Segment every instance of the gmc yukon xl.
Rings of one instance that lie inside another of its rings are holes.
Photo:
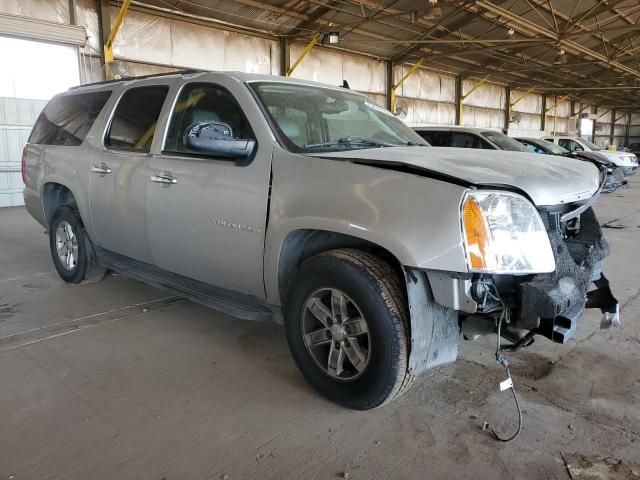
[[[29,213],[48,230],[53,264],[64,281],[76,284],[99,281],[109,269],[247,320],[273,320],[284,325],[293,358],[308,382],[329,399],[354,409],[372,409],[393,400],[424,370],[456,360],[460,336],[471,340],[485,334],[499,334],[510,342],[505,348],[529,347],[537,335],[564,344],[571,336],[585,308],[598,307],[611,322],[618,308],[601,269],[608,247],[592,208],[603,181],[597,169],[583,162],[525,153],[432,147],[398,119],[365,96],[346,89],[304,81],[241,73],[182,72],[80,86],[53,97],[38,119],[23,154],[24,197]]]

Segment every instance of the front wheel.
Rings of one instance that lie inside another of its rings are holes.
[[[55,212],[49,226],[49,241],[53,262],[58,273],[62,279],[69,283],[77,284],[97,282],[105,276],[106,270],[100,265],[93,245],[76,210],[68,205],[60,206]]]
[[[409,340],[408,315],[402,280],[389,264],[375,255],[352,249],[340,249],[319,254],[306,261],[299,269],[287,293],[285,316],[285,324],[288,342],[297,365],[309,383],[330,400],[350,408],[364,410],[382,406],[403,392],[412,378],[408,371]]]

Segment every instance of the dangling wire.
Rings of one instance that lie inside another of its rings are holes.
[[[506,304],[501,301],[503,305],[503,309],[498,321],[497,330],[497,346],[495,356],[497,363],[505,368],[507,375],[508,385],[512,392],[518,414],[518,426],[516,432],[509,437],[501,437],[489,424],[485,424],[485,427],[489,428],[496,439],[502,442],[509,442],[518,437],[522,429],[523,423],[523,418],[522,413],[517,395],[511,378],[508,361],[502,354],[501,347],[501,331],[503,319],[509,323],[509,310]]]

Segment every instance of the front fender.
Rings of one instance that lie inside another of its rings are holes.
[[[401,265],[416,268],[457,272],[467,272],[460,225],[460,206],[465,190],[462,186],[418,175],[344,161],[290,154],[277,147],[274,153],[272,191],[265,243],[265,288],[268,301],[280,305],[278,267],[284,241],[291,232],[302,229],[322,230],[351,236],[374,244],[390,252]]]

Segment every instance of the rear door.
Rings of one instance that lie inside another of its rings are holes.
[[[90,159],[90,199],[91,217],[98,245],[108,250],[142,261],[151,262],[152,260],[147,241],[145,204],[146,192],[150,177],[149,163],[151,147],[160,113],[169,90],[169,86],[165,84],[153,84],[130,88],[124,92],[117,103],[106,130],[102,148],[95,149],[96,154]]]
[[[167,133],[160,152],[150,161],[151,173],[157,181],[149,183],[146,200],[148,242],[155,264],[166,270],[210,284],[264,298],[263,255],[273,142],[266,131],[254,128],[251,123],[261,114],[246,86],[221,75],[218,82],[194,82],[185,84],[177,94],[166,128]],[[186,130],[200,122],[222,122],[228,125],[236,138],[257,140],[257,148],[252,159],[239,163],[234,159],[199,154],[188,149],[183,140]]]

